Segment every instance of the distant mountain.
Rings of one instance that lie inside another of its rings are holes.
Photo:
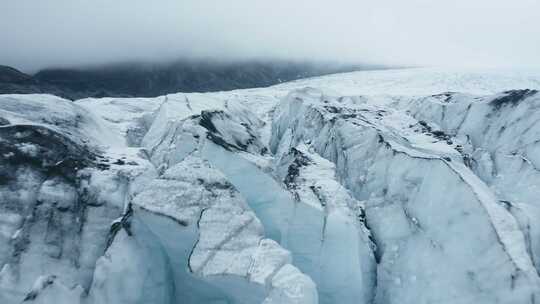
[[[32,77],[17,70],[11,67],[5,66],[0,66],[0,82],[5,83],[25,83],[29,81]]]
[[[40,92],[39,88],[37,87],[37,83],[33,80],[32,76],[23,73],[13,68],[6,66],[0,66],[0,93],[36,93]]]
[[[13,68],[5,66],[0,66],[0,94],[17,93],[49,93],[70,99],[110,96],[115,97],[150,97],[179,92],[206,92],[237,89],[269,86],[285,81],[340,72],[383,68],[382,66],[368,65],[348,65],[321,63],[273,61],[255,61],[227,63],[212,61],[177,61],[169,64],[130,63],[114,64],[96,67],[80,68],[53,68],[40,71],[33,76],[25,74]]]
[[[32,76],[24,73],[11,67],[5,66],[0,66],[0,94],[20,94],[43,93],[48,93],[65,97],[70,98],[72,95],[61,88],[37,80]]]

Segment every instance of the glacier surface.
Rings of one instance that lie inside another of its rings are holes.
[[[73,102],[49,95],[0,95],[0,303],[80,303],[84,304],[187,303],[293,304],[370,303],[536,303],[540,297],[540,92],[540,71],[404,69],[347,73],[300,80],[272,87],[211,93],[180,93],[154,98],[114,98],[84,99]]]

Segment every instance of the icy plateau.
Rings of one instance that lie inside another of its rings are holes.
[[[0,95],[0,303],[119,304],[254,304],[445,303],[449,304],[540,303],[540,92],[540,71],[494,70],[479,71],[428,69],[403,69],[339,74],[290,82],[273,87],[212,93],[180,93],[154,98],[106,98],[69,101],[50,95]]]

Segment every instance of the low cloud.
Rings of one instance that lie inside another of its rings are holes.
[[[221,1],[199,0],[144,0],[8,0],[0,2],[0,64],[11,65],[26,71],[33,71],[46,67],[84,65],[133,60],[162,61],[181,58],[210,58],[226,60],[280,58],[408,65],[490,66],[540,66],[540,17],[540,1],[534,0],[408,0],[345,0],[325,1],[279,0],[267,1],[241,0]]]

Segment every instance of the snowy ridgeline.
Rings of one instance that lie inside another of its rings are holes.
[[[174,94],[158,98],[120,99],[86,99],[72,102],[48,95],[0,95],[0,303],[194,303],[286,304],[341,303],[537,303],[540,295],[540,105],[540,72],[463,72],[417,69],[352,73],[302,80],[268,88],[201,94]]]

